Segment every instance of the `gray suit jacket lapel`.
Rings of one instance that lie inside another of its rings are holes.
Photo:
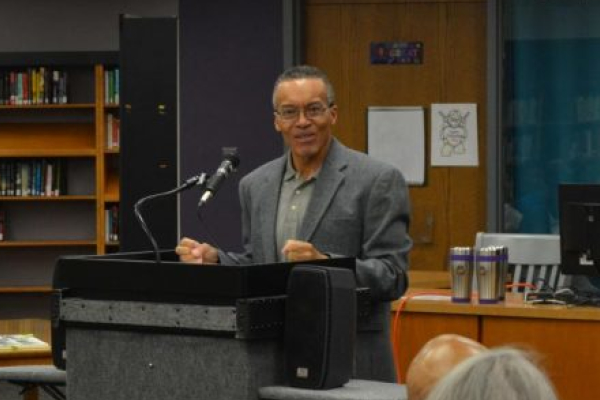
[[[262,195],[259,201],[263,202],[261,208],[263,211],[260,217],[260,225],[262,228],[262,234],[264,246],[264,255],[266,260],[277,260],[276,237],[276,221],[278,206],[278,202],[280,194],[282,176],[287,159],[287,155],[280,158],[280,163],[270,171],[271,173],[266,177],[262,190]]]
[[[332,201],[339,187],[346,177],[342,171],[348,165],[344,154],[343,147],[333,137],[329,153],[316,181],[314,190],[305,215],[299,235],[301,240],[310,241],[322,218]]]

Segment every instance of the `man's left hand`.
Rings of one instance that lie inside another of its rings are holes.
[[[288,240],[282,249],[282,253],[287,261],[300,261],[321,259],[325,259],[330,258],[317,250],[311,243],[303,241],[295,240]]]

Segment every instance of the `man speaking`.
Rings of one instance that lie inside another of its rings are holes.
[[[242,264],[313,260],[337,257],[355,257],[357,286],[370,288],[372,298],[375,302],[372,326],[363,328],[357,337],[355,378],[394,382],[395,373],[389,333],[390,309],[389,302],[401,296],[407,288],[407,256],[412,243],[407,233],[409,222],[409,205],[408,190],[402,174],[395,168],[344,146],[333,136],[332,129],[337,120],[338,112],[333,88],[327,76],[317,68],[309,66],[297,66],[284,71],[277,79],[273,91],[274,125],[290,149],[286,154],[257,168],[240,181],[239,191],[242,213],[243,253],[233,253],[187,238],[182,239],[176,249],[181,261],[202,264]]]

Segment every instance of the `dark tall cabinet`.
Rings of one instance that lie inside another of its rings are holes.
[[[122,16],[120,21],[121,89],[121,126],[122,134],[120,170],[121,174],[120,237],[121,251],[132,251],[152,248],[134,215],[134,205],[141,197],[175,188],[178,183],[178,124],[177,120],[178,110],[177,98],[178,78],[177,52],[178,22],[175,17],[145,18]],[[174,248],[178,238],[178,203],[175,196],[150,202],[142,209],[142,213],[160,248]]]

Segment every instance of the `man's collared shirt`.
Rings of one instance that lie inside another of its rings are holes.
[[[279,261],[286,261],[281,251],[287,240],[292,239],[297,239],[307,207],[312,196],[316,180],[320,170],[306,180],[294,169],[291,159],[291,154],[288,154],[287,164],[281,186],[277,218],[276,240]]]

